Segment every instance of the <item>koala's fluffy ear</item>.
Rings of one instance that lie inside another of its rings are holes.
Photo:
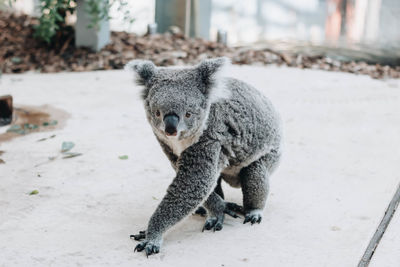
[[[197,67],[202,82],[205,86],[205,90],[203,93],[207,95],[212,102],[214,102],[221,98],[225,98],[229,97],[228,92],[224,86],[222,79],[222,77],[224,74],[226,67],[230,65],[230,60],[224,56],[219,58],[203,60]]]
[[[132,71],[136,74],[135,81],[138,85],[145,86],[145,87],[142,93],[142,98],[146,98],[147,94],[148,91],[146,87],[148,86],[151,79],[154,75],[156,71],[156,67],[153,63],[153,62],[145,60],[132,60],[125,65],[125,70]]]

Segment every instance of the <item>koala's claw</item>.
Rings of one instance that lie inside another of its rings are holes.
[[[146,238],[146,232],[144,231],[139,231],[139,234],[136,234],[130,235],[131,240],[132,238],[137,241],[138,241],[142,240]]]
[[[159,253],[160,249],[160,245],[157,245],[152,242],[147,241],[143,241],[137,245],[134,250],[134,252],[139,251],[137,252],[145,251],[147,257],[150,255]]]
[[[203,233],[204,231],[205,230],[209,230],[213,229],[214,232],[222,230],[223,226],[224,217],[223,215],[221,216],[215,217],[211,217],[207,218],[204,226],[202,230]]]
[[[261,212],[257,211],[253,211],[246,214],[245,217],[243,224],[247,224],[245,223],[250,222],[251,224],[252,225],[256,223],[260,224],[262,220],[262,217]]]
[[[138,251],[139,252],[143,251],[146,246],[147,242],[147,241],[143,242],[142,242],[137,245],[134,250],[134,252]]]

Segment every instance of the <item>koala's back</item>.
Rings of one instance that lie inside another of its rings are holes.
[[[248,165],[262,156],[271,153],[280,153],[281,137],[281,128],[279,116],[269,100],[257,90],[244,82],[231,78],[224,78],[224,83],[227,89],[231,92],[231,96],[226,99],[221,99],[217,102],[213,103],[210,110],[207,127],[204,134],[220,141],[222,145],[222,152],[229,166],[227,171],[231,170],[232,175],[243,167]]]

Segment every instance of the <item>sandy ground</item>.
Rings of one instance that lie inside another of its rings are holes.
[[[252,84],[269,96],[281,112],[285,131],[285,153],[281,165],[272,178],[270,195],[261,226],[242,225],[242,219],[227,218],[222,232],[200,232],[205,219],[198,216],[191,216],[167,233],[161,253],[148,259],[141,253],[132,253],[136,242],[129,240],[129,235],[145,228],[149,219],[174,175],[173,171],[158,145],[145,119],[143,108],[129,74],[122,71],[79,73],[3,75],[0,85],[0,94],[12,93],[16,105],[49,105],[67,112],[69,116],[64,128],[48,132],[33,133],[0,144],[0,150],[5,151],[0,157],[6,162],[0,166],[0,266],[189,266],[328,266],[356,266],[382,217],[399,181],[400,139],[400,80],[383,81],[349,74],[287,68],[234,66],[229,74]],[[72,151],[83,153],[81,157],[48,161],[48,157],[58,156],[63,141],[73,141],[76,145]],[[228,200],[241,203],[241,191],[224,186]],[[398,233],[399,223],[398,217],[390,227]],[[52,135],[56,137],[40,142],[36,141]],[[40,192],[36,195],[27,194],[35,189]],[[122,155],[129,155],[127,160],[118,159]],[[384,261],[382,266],[396,266]]]

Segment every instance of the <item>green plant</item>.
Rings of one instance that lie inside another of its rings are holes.
[[[34,26],[35,31],[34,34],[35,38],[46,42],[49,44],[52,42],[54,37],[59,30],[66,26],[65,24],[65,20],[67,13],[73,14],[76,10],[77,0],[40,0],[40,11],[41,15],[39,19],[39,24]],[[90,23],[87,27],[99,29],[100,27],[100,23],[103,19],[110,20],[109,11],[113,5],[118,4],[117,11],[123,13],[124,21],[131,23],[134,21],[128,8],[128,0],[82,0],[85,4],[85,11],[90,15]],[[8,1],[10,5],[17,0],[0,0],[2,2]]]
[[[112,6],[117,3],[119,4],[117,11],[123,13],[123,20],[129,23],[133,23],[135,21],[132,17],[128,8],[128,2],[125,0],[116,0],[112,1],[108,0],[86,0],[86,12],[91,15],[91,22],[88,27],[99,27],[99,22],[104,19],[110,20],[109,11]]]
[[[60,28],[65,24],[65,20],[66,12],[68,11],[72,13],[75,12],[76,2],[72,0],[41,0],[40,11],[41,15],[39,19],[39,24],[34,26],[35,31],[34,36],[35,37],[49,43],[51,42],[52,38]]]
[[[96,28],[100,27],[100,26],[99,22],[104,19],[108,20],[108,19],[112,18],[109,15],[109,9],[111,8],[112,4],[109,0],[102,0],[104,1],[96,0],[86,0],[85,5],[86,3],[85,10],[90,16],[91,23],[87,26],[90,28]]]

